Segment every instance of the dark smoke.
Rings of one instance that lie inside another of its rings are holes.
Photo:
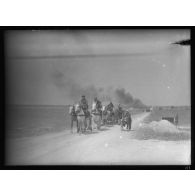
[[[132,103],[133,102],[133,98],[131,94],[127,92],[126,93],[124,88],[120,88],[122,89],[117,89],[116,88],[115,93],[117,100],[123,104],[128,105]]]
[[[126,92],[124,88],[113,89],[112,87],[106,89],[104,88],[97,88],[93,85],[91,85],[84,87],[74,81],[70,76],[58,71],[57,71],[52,75],[53,77],[54,85],[62,91],[67,93],[64,93],[64,95],[68,96],[71,100],[76,101],[80,100],[81,95],[85,95],[88,100],[92,101],[94,97],[98,97],[101,101],[106,102],[112,101],[113,103],[117,104],[119,103],[126,106],[137,108],[142,108],[146,106],[141,102],[141,100],[134,98],[133,97],[129,92]]]
[[[124,88],[119,88],[121,89],[116,89],[115,92],[115,96],[117,100],[120,104],[123,104],[130,107],[141,108],[146,106],[141,102],[142,101],[138,99],[134,99],[132,95],[128,92],[126,92]]]
[[[84,87],[77,83],[68,75],[63,74],[62,72],[57,71],[51,76],[53,77],[54,85],[60,89],[61,92],[62,90],[67,97],[67,94],[69,98],[74,101],[78,101],[81,96],[81,95],[85,95],[86,97],[92,101],[93,98],[96,97],[106,99],[108,98],[102,94],[104,94],[104,89],[102,88],[97,89],[97,88],[92,85]]]

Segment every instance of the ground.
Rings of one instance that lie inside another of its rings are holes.
[[[190,141],[173,141],[151,140],[139,140],[131,138],[132,133],[139,130],[139,125],[150,113],[141,113],[133,116],[132,131],[122,131],[119,125],[103,127],[99,131],[95,130],[91,133],[90,131],[85,134],[80,135],[76,134],[76,130],[72,135],[69,130],[62,133],[53,133],[36,137],[27,138],[9,139],[7,142],[7,154],[8,154],[6,162],[11,165],[65,165],[69,164],[74,165],[78,165],[82,164],[89,165],[125,165],[123,164],[132,165],[162,165],[169,164],[185,165],[190,164]]]

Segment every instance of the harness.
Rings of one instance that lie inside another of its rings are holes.
[[[77,116],[76,112],[74,110],[71,114],[71,116]]]
[[[85,114],[79,114],[76,116],[85,116]]]
[[[85,118],[89,118],[90,117],[90,113],[87,109],[83,109],[82,105],[81,105],[79,110],[78,110],[75,112],[76,116],[85,116]],[[82,111],[82,112],[81,113],[81,111]]]
[[[73,109],[72,107],[71,112],[68,113],[72,116],[76,116],[76,112],[74,108]]]
[[[92,114],[97,115],[101,115],[100,109],[99,111],[96,107],[96,109],[91,111]]]
[[[111,112],[113,112],[113,106],[114,105],[110,104],[107,106],[107,110]]]
[[[81,100],[80,102],[81,108],[82,106],[83,111],[88,109],[88,105],[87,100]]]

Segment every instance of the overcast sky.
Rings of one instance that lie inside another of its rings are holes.
[[[6,66],[7,89],[9,93],[9,103],[18,104],[44,104],[61,105],[72,103],[73,99],[71,89],[75,87],[84,89],[90,86],[106,89],[113,88],[123,88],[134,97],[140,99],[145,105],[190,105],[190,47],[170,44],[173,42],[190,38],[190,31],[186,30],[123,30],[65,31],[46,31],[11,31],[6,33],[6,42],[7,62]],[[81,94],[77,94],[79,99]]]

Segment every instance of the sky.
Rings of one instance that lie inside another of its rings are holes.
[[[104,96],[109,96],[112,100],[116,98],[116,89],[124,89],[124,94],[135,99],[139,99],[144,105],[159,105],[163,106],[170,105],[190,105],[190,46],[185,46],[170,44],[176,41],[190,38],[190,30],[82,30],[78,31],[65,30],[55,31],[37,30],[29,31],[7,31],[6,36],[6,88],[8,96],[7,102],[13,104],[63,105],[70,104],[79,100],[81,95],[85,95],[90,100],[97,95],[100,99]]]

